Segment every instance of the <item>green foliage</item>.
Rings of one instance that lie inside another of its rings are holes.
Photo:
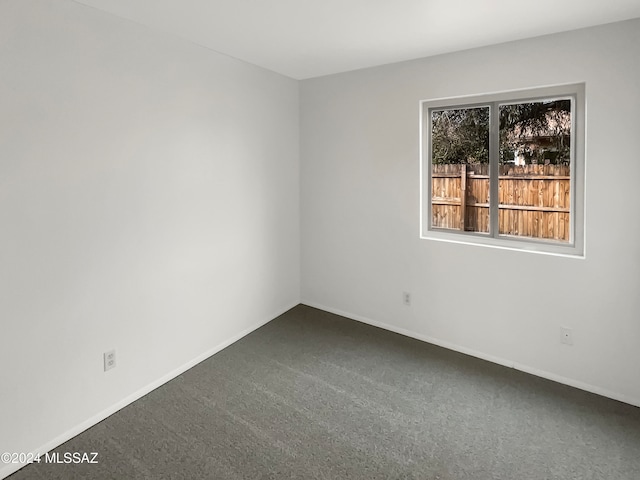
[[[567,163],[570,159],[571,100],[564,100],[542,101],[500,106],[500,145],[501,161],[506,162],[513,159],[514,151],[520,153],[524,158],[526,163],[546,161],[555,164]]]
[[[500,163],[512,162],[516,153],[525,163],[546,162],[557,164],[570,162],[570,154],[571,100],[550,100],[499,106],[500,132]],[[472,107],[431,111],[432,139],[432,162],[436,164],[489,163],[489,107]]]
[[[489,107],[480,108],[451,109],[432,112],[432,163],[437,164],[464,163],[489,163]]]

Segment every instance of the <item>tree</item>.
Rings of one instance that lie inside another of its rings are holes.
[[[552,163],[558,163],[569,162],[570,156],[571,100],[563,100],[541,101],[500,106],[500,147],[501,161],[506,162],[514,158],[513,153],[518,152],[528,164],[533,161],[548,161]]]
[[[432,163],[437,164],[464,163],[489,163],[489,107],[480,108],[450,109],[432,112]]]
[[[500,137],[500,159],[504,164],[514,160],[514,153],[526,163],[537,161],[548,161],[552,163],[560,163],[569,162],[570,156],[571,100],[538,101],[503,105],[499,105]],[[489,163],[489,107],[473,107],[431,111],[432,133],[432,162],[436,164]]]

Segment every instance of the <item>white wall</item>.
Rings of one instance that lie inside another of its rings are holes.
[[[640,348],[640,244],[637,137],[639,130],[640,20],[316,79],[301,82],[301,186],[298,182],[298,82],[65,0],[3,0],[0,9],[0,365],[0,451],[26,452],[53,446],[298,302],[302,243],[302,294],[305,302],[640,405]],[[578,81],[587,81],[587,232],[585,260],[419,240],[418,100]],[[117,348],[118,368],[103,374],[102,351]],[[559,325],[574,328],[574,347],[559,344]],[[413,293],[412,307],[402,306],[402,290]],[[0,478],[13,470],[0,465]]]
[[[56,444],[223,345],[299,303],[299,244],[298,84],[293,80],[66,0],[5,0],[0,3],[0,371],[0,452],[26,452]],[[118,368],[103,374],[102,352],[116,347]],[[0,465],[0,478],[14,467]]]
[[[640,406],[640,293],[640,213],[638,136],[640,131],[640,19],[627,22],[303,81],[301,85],[301,166],[302,296],[303,302],[623,400]],[[423,240],[419,240],[419,100],[474,94],[586,81],[587,113],[586,260]],[[560,344],[560,325],[574,329],[574,347]],[[402,291],[414,294],[410,308],[402,304]]]

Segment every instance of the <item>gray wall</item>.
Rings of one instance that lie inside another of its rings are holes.
[[[66,0],[7,0],[0,2],[0,274],[0,452],[25,452],[56,444],[259,325],[299,302],[299,244],[298,82]],[[116,348],[118,368],[103,374],[102,352]],[[0,478],[12,466],[0,466]]]
[[[640,252],[638,135],[640,131],[640,19],[610,25],[319,78],[301,82],[301,168],[302,296],[303,302],[491,360],[640,405],[640,347]],[[586,85],[586,260],[419,239],[419,101],[584,81]],[[560,325],[573,328],[575,346],[560,344]],[[402,291],[413,293],[413,304],[408,308],[402,304]]]

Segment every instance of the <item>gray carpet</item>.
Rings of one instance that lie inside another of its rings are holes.
[[[280,479],[551,480],[640,480],[640,409],[355,322],[305,306],[297,307],[58,448],[58,452],[99,452],[98,465],[32,464],[8,478],[12,479]]]

